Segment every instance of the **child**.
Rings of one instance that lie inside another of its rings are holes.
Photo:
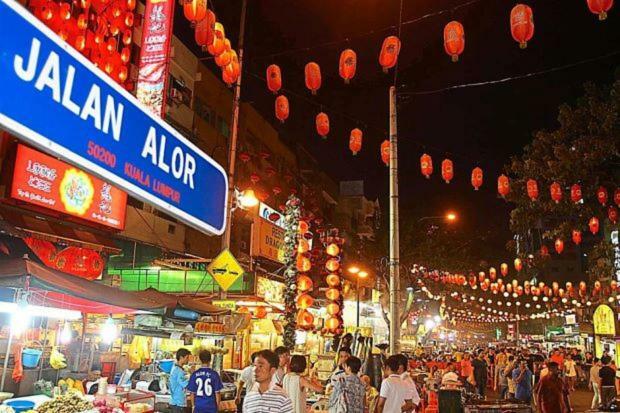
[[[220,377],[217,372],[210,368],[211,358],[211,354],[208,350],[203,350],[199,353],[199,357],[202,364],[201,368],[194,372],[190,378],[188,386],[188,390],[191,394],[192,400],[194,407],[194,413],[217,413],[221,398],[220,392],[223,387]]]

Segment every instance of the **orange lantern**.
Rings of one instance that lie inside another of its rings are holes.
[[[478,275],[478,279],[479,283],[483,283],[485,279],[486,276],[484,272],[480,271]]]
[[[386,166],[389,166],[390,160],[390,143],[388,140],[384,140],[381,145],[380,149],[381,157],[382,160]]]
[[[305,310],[301,310],[298,315],[297,318],[297,324],[300,328],[305,329],[310,329],[313,327],[314,321],[314,317],[309,311]]]
[[[525,49],[527,46],[527,42],[530,41],[534,34],[534,28],[533,11],[529,6],[522,4],[517,4],[511,11],[510,18],[511,32],[513,39],[519,43],[521,49]]]
[[[517,257],[514,261],[514,266],[515,268],[519,273],[522,269],[522,261],[518,258]]]
[[[276,118],[280,120],[283,123],[289,116],[289,102],[286,96],[281,95],[276,98],[275,103],[275,110]]]
[[[507,264],[506,263],[502,263],[500,267],[501,273],[504,278],[508,273],[509,269]]]
[[[592,234],[594,234],[598,233],[600,227],[598,218],[594,217],[592,217],[589,222],[589,228]]]
[[[330,288],[326,290],[325,294],[327,299],[334,301],[338,300],[339,296],[340,298],[340,293],[338,289],[334,288]]]
[[[513,288],[512,284],[506,284],[506,290],[508,293],[512,293]]]
[[[517,294],[520,296],[522,296],[524,292],[524,288],[522,286],[518,286],[517,289]]]
[[[267,84],[268,88],[272,93],[277,94],[280,89],[281,89],[282,85],[281,68],[277,65],[273,64],[268,67],[266,73]]]
[[[335,274],[332,273],[327,275],[326,280],[327,285],[331,287],[335,287],[340,286],[341,279],[340,278],[337,274]]]
[[[558,254],[560,254],[562,253],[564,248],[564,241],[558,238],[555,242],[555,249]]]
[[[553,182],[550,187],[550,192],[551,198],[556,204],[560,202],[562,198],[562,190],[560,184],[556,182]]]
[[[307,221],[301,220],[300,220],[298,224],[298,233],[302,235],[303,235],[309,231],[309,225]]]
[[[599,18],[599,20],[604,21],[607,17],[607,13],[613,5],[613,0],[587,0],[587,4],[589,9],[592,13],[597,14]]]
[[[575,203],[581,202],[582,198],[582,192],[581,188],[579,184],[575,184],[571,186],[571,190],[570,192],[571,196],[571,200]]]
[[[336,303],[331,303],[326,306],[326,310],[329,315],[333,316],[337,315],[340,311],[340,306]]]
[[[334,243],[330,243],[326,248],[326,253],[330,256],[335,257],[340,253],[340,249],[338,245]]]
[[[309,251],[309,241],[304,238],[300,238],[298,242],[298,246],[297,250],[298,254],[303,254]]]
[[[492,281],[495,281],[497,276],[496,269],[493,267],[492,266],[489,270],[489,276]]]
[[[311,307],[314,302],[314,300],[310,295],[303,293],[305,294],[300,294],[297,298],[296,303],[297,301],[297,307],[302,309],[306,309],[310,307]]]
[[[310,271],[311,267],[311,260],[303,255],[298,255],[297,258],[296,267],[298,271],[304,273]]]
[[[320,89],[322,80],[321,79],[321,72],[320,68],[318,64],[314,62],[311,62],[305,65],[305,83],[307,88],[311,91],[313,95],[316,95],[318,89]]]
[[[303,292],[311,290],[313,286],[313,282],[311,278],[306,275],[302,275],[298,277],[297,282],[297,286],[298,290]]]
[[[601,187],[598,188],[597,193],[597,198],[599,202],[602,206],[605,206],[607,202],[608,198],[608,194],[606,188],[601,186]]]
[[[223,70],[231,80],[226,82],[229,86],[233,83],[236,82],[240,74],[240,65],[237,54],[235,50],[229,50],[231,57],[231,63],[225,66]]]
[[[207,14],[207,4],[206,0],[185,0],[183,7],[185,17],[191,22],[192,26],[196,25],[197,23],[205,18]]]
[[[384,39],[379,57],[379,62],[383,69],[384,73],[387,73],[389,69],[395,66],[397,62],[401,46],[401,43],[398,37],[394,36],[390,36]]]
[[[344,79],[345,84],[348,84],[353,77],[355,76],[357,59],[356,54],[352,49],[347,49],[341,52],[339,63],[339,72],[340,76]]]
[[[483,172],[481,168],[477,167],[473,169],[471,176],[471,182],[476,191],[482,186],[483,182]]]
[[[225,37],[225,33],[224,26],[219,22],[214,22],[213,27],[214,36],[213,37],[213,43],[208,45],[207,46],[207,50],[211,55],[216,56],[222,53],[225,49],[225,45],[224,41]]]
[[[612,224],[616,224],[618,220],[618,211],[615,206],[610,205],[609,207],[608,205],[608,218]]]
[[[586,283],[583,281],[582,280],[579,284],[579,290],[582,291],[586,291]]]
[[[259,319],[263,319],[266,317],[267,313],[267,309],[263,306],[258,306],[254,311],[254,313],[255,317]]]
[[[444,28],[443,37],[444,35],[444,48],[447,54],[451,57],[453,62],[457,62],[460,54],[462,54],[464,50],[465,44],[465,38],[463,25],[457,21],[450,21]]]
[[[332,258],[328,260],[327,261],[325,266],[328,271],[333,272],[338,271],[338,270],[340,267],[340,263],[338,259]]]
[[[619,208],[620,206],[620,188],[617,188],[614,192],[614,202]]]
[[[331,317],[326,320],[325,326],[328,330],[333,331],[337,329],[340,325],[340,321],[335,317]]]
[[[446,183],[450,183],[454,176],[453,162],[449,159],[446,159],[442,161],[441,170],[442,168],[442,177]]]
[[[325,139],[329,133],[330,127],[329,119],[328,115],[322,112],[318,114],[317,114],[315,122],[316,126],[317,133],[323,138]]]
[[[527,193],[530,198],[532,201],[536,201],[538,198],[539,194],[537,182],[533,179],[529,179],[527,182]]]
[[[429,179],[433,171],[433,165],[431,156],[427,154],[423,154],[420,159],[420,165],[422,174],[428,179]]]
[[[572,241],[577,245],[579,245],[580,244],[582,240],[582,236],[581,231],[577,230],[573,230],[572,233]]]
[[[506,176],[502,174],[498,179],[498,192],[500,196],[505,198],[509,193],[510,191],[510,185],[509,178]]]
[[[363,133],[360,129],[356,128],[351,131],[350,136],[349,143],[349,147],[354,157],[360,151],[362,147]]]
[[[232,59],[231,47],[230,42],[228,39],[224,39],[225,48],[223,52],[216,56],[215,57],[215,62],[218,67],[222,68],[229,65],[231,63]]]

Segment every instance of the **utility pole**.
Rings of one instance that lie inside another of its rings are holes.
[[[238,56],[240,72],[234,89],[231,128],[231,132],[229,150],[228,175],[228,198],[226,214],[226,224],[221,243],[222,250],[230,248],[231,232],[233,212],[233,205],[235,194],[235,182],[234,182],[236,158],[239,118],[240,102],[241,84],[243,72],[244,35],[245,29],[246,18],[247,0],[242,0],[242,4],[240,26],[238,46]]]
[[[399,299],[399,223],[398,202],[399,198],[398,191],[397,123],[396,90],[395,86],[391,86],[389,90],[389,111],[390,109],[389,126],[390,156],[389,163],[390,195],[390,248],[389,271],[390,279],[389,288],[390,334],[389,349],[391,354],[397,354],[399,347],[400,332]]]

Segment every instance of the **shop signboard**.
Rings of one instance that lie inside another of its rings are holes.
[[[136,87],[136,96],[141,103],[156,116],[165,116],[166,83],[168,78],[168,69],[172,26],[174,14],[174,0],[147,0],[144,15],[142,38],[138,68],[138,79]]]
[[[210,263],[207,269],[223,291],[227,291],[237,279],[243,275],[244,271],[231,252],[227,249],[225,249]]]
[[[11,198],[46,208],[120,230],[124,229],[127,196],[125,192],[95,177],[54,158],[22,145],[18,145],[11,189]]]
[[[0,126],[37,147],[117,186],[131,195],[204,232],[221,235],[225,227],[228,186],[226,173],[222,167],[166,123],[143,107],[135,98],[65,42],[14,0],[0,0],[0,82],[2,89],[0,96]]]
[[[270,260],[282,263],[284,262],[284,237],[285,231],[280,227],[260,217],[255,217],[254,224],[252,230],[252,242],[251,255],[255,257],[262,257],[270,259]]]
[[[231,311],[235,311],[236,309],[236,302],[231,300],[213,300],[212,303],[213,305],[231,310]]]
[[[616,331],[615,328],[615,319],[613,310],[609,306],[602,304],[598,306],[593,315],[594,333],[597,335],[611,335],[615,336]]]
[[[262,202],[259,203],[259,208],[258,212],[260,217],[276,225],[281,228],[284,228],[284,215]]]
[[[263,277],[257,277],[256,294],[258,297],[263,298],[266,302],[270,303],[279,304],[284,304],[284,291],[285,287],[284,283],[273,280]]]

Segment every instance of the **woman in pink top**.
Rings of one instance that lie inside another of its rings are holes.
[[[466,353],[461,361],[460,372],[461,370],[461,376],[462,380],[466,387],[467,388],[469,388],[471,383],[470,384],[468,379],[472,376],[473,376],[473,368],[472,366],[470,354]]]

